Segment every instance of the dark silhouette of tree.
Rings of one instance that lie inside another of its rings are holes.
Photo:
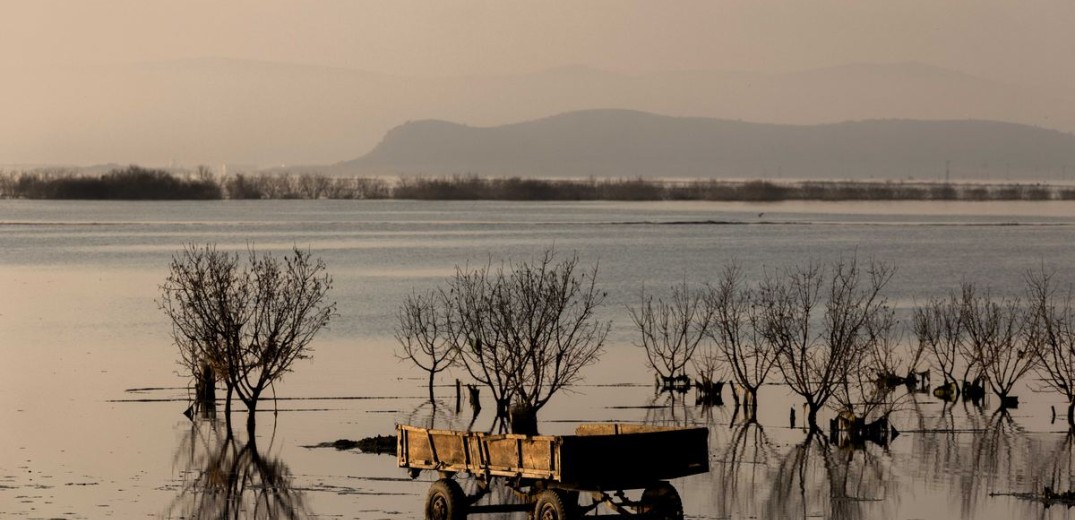
[[[190,245],[173,257],[168,278],[161,287],[162,294],[159,305],[172,322],[172,336],[180,352],[180,364],[193,371],[204,365],[210,366],[227,387],[226,414],[230,424],[230,405],[232,394],[236,395],[248,409],[248,430],[253,432],[257,406],[265,391],[291,369],[295,361],[309,357],[311,341],[335,314],[335,304],[325,300],[332,283],[323,261],[312,259],[309,252],[295,248],[292,254],[281,258],[249,250],[246,265],[240,266],[238,254],[219,251],[215,246]]]
[[[598,359],[611,324],[596,319],[595,312],[606,296],[595,285],[597,268],[587,272],[579,272],[577,255],[558,261],[550,249],[535,260],[497,268],[459,269],[442,293],[449,307],[446,333],[456,344],[462,363],[473,378],[489,388],[497,405],[497,416],[503,418],[510,415],[513,432],[536,433],[536,414],[557,392],[581,379],[580,371]]]
[[[398,323],[394,334],[402,348],[402,357],[409,359],[417,366],[428,373],[428,386],[429,400],[435,403],[434,388],[435,376],[452,365],[458,357],[460,350],[454,347],[459,343],[458,338],[451,335],[449,324],[449,304],[438,291],[423,294],[413,293],[406,299],[397,312]]]
[[[1075,307],[1072,303],[1072,289],[1070,285],[1062,289],[1054,281],[1055,274],[1042,270],[1029,272],[1026,277],[1029,308],[1031,315],[1028,337],[1035,343],[1033,350],[1038,357],[1035,371],[1043,383],[1065,397],[1067,405],[1067,419],[1070,429],[1075,430]]]
[[[884,381],[885,376],[899,372],[904,364],[898,352],[903,350],[902,337],[897,328],[894,309],[881,303],[865,320],[862,348],[853,353],[844,370],[844,376],[838,380],[832,398],[839,412],[849,412],[852,417],[859,418],[867,422],[888,416],[908,394],[893,395],[895,389]],[[915,349],[906,363],[913,368],[922,350]]]
[[[778,367],[790,388],[805,399],[808,410],[807,421],[812,430],[818,430],[817,413],[826,404],[853,369],[861,366],[862,356],[868,351],[870,338],[865,328],[885,302],[881,292],[894,273],[892,266],[872,261],[865,270],[853,259],[834,262],[826,271],[816,264],[786,270],[781,277],[773,276],[764,281],[760,290],[762,304],[765,311],[765,337],[777,347]]]
[[[666,382],[677,376],[685,375],[685,369],[712,325],[714,308],[706,304],[703,291],[692,290],[684,283],[672,287],[668,299],[646,295],[644,289],[641,295],[641,304],[638,308],[627,307],[639,333],[638,345],[644,349],[650,367]]]
[[[777,356],[776,346],[764,336],[764,326],[765,314],[756,288],[748,286],[744,283],[740,266],[734,263],[726,267],[716,286],[710,287],[706,297],[707,306],[713,309],[713,324],[708,333],[730,370],[735,381],[744,391],[748,416],[753,418],[757,408],[757,391],[765,382],[776,364]]]
[[[932,354],[933,365],[942,375],[944,379],[943,387],[952,389],[951,401],[959,397],[959,382],[955,376],[956,367],[960,358],[961,346],[964,341],[961,300],[954,294],[946,298],[935,298],[920,306],[916,306],[912,315],[912,326],[919,343],[920,348],[924,346]]]
[[[1017,381],[1034,368],[1038,360],[1036,349],[1040,346],[1039,342],[1026,337],[1028,318],[1023,302],[1017,298],[1007,298],[999,301],[993,297],[989,291],[979,291],[970,284],[965,284],[962,319],[966,333],[967,342],[990,387],[1002,401],[1002,405]]]

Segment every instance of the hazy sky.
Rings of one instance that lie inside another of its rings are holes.
[[[279,1],[273,0],[181,1],[118,0],[114,1],[0,0],[0,65],[93,64],[215,56],[330,65],[392,73],[448,75],[522,72],[579,63],[619,71],[698,69],[785,71],[859,62],[920,61],[988,77],[1041,85],[1057,81],[1075,85],[1075,3],[1070,0],[851,0],[569,1],[561,2],[493,0],[427,1],[391,0]]]
[[[370,149],[391,128],[410,119],[439,118],[479,125],[500,124],[585,108],[630,108],[674,115],[703,116],[787,123],[827,122],[864,118],[977,118],[1006,120],[1071,131],[1075,122],[1075,0],[737,0],[685,1],[581,0],[557,2],[493,0],[169,1],[147,0],[0,0],[0,164],[139,162],[283,164],[322,163],[350,159]],[[532,73],[576,64],[621,73],[697,70],[784,73],[851,64],[894,64],[916,62],[970,74],[993,83],[914,69],[892,82],[883,70],[861,84],[835,72],[812,98],[803,96],[801,77],[776,80],[765,90],[752,80],[715,79],[712,86],[682,74],[665,75],[664,83],[601,81],[555,73],[515,83],[492,76]],[[315,68],[268,66],[233,59],[335,67],[379,73],[368,75]]]

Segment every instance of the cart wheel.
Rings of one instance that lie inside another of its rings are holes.
[[[425,506],[425,520],[465,520],[466,516],[467,503],[466,496],[461,487],[454,479],[440,479],[433,483],[428,493]]]
[[[640,501],[642,505],[639,512],[649,513],[652,518],[658,518],[664,520],[682,520],[684,516],[682,500],[676,489],[667,482],[661,482],[644,490]]]
[[[534,520],[573,520],[575,517],[575,511],[577,508],[577,496],[575,496],[575,502],[571,504],[570,499],[573,495],[558,489],[546,489],[539,494],[536,502],[534,514]]]

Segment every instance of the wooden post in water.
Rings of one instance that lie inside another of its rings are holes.
[[[202,364],[197,375],[195,386],[196,402],[196,406],[201,412],[202,417],[209,418],[215,416],[215,374],[212,368],[207,364]]]
[[[467,387],[469,395],[470,404],[472,408],[474,416],[477,416],[481,409],[479,397],[479,389],[474,385],[469,385],[468,383]]]

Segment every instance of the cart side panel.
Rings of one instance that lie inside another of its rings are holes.
[[[455,468],[466,467],[467,457],[465,435],[464,433],[450,432],[440,432],[432,435],[436,450],[438,460],[442,466]]]
[[[468,457],[468,441],[469,433],[427,429],[401,425],[398,429],[397,451],[399,466],[422,469],[441,469],[455,471],[465,471],[472,460]]]
[[[493,471],[511,473],[523,476],[539,478],[553,478],[557,476],[559,463],[555,440],[547,437],[528,437],[513,435],[507,436],[491,436],[485,438],[488,468]]]
[[[560,459],[562,463],[561,483],[581,489],[610,490],[645,488],[657,481],[708,472],[708,431],[704,428],[674,429],[615,435],[592,435],[566,436],[561,439]]]
[[[523,462],[522,466],[528,470],[535,473],[548,473],[551,477],[557,465],[554,458],[557,454],[557,450],[555,450],[555,443],[544,440],[529,440],[522,443]]]
[[[434,463],[433,451],[425,430],[401,426],[398,431],[398,437],[397,448],[400,467],[416,467],[421,468],[432,467]]]

